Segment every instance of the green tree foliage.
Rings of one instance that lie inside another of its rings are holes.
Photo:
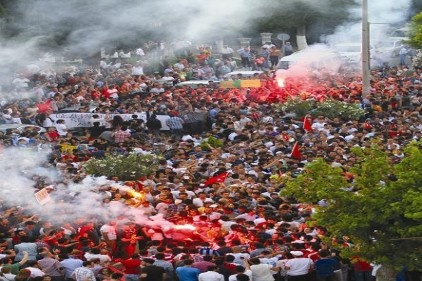
[[[201,147],[204,151],[208,151],[213,149],[215,148],[219,148],[223,146],[223,141],[220,139],[215,138],[215,137],[212,136],[207,139],[201,142]]]
[[[409,269],[422,269],[422,203],[422,142],[409,144],[405,149],[405,156],[399,163],[395,163],[389,155],[381,149],[381,145],[373,144],[371,148],[354,148],[353,152],[359,163],[348,171],[355,177],[353,181],[347,180],[343,169],[332,167],[322,159],[315,160],[307,165],[301,175],[286,180],[282,195],[293,197],[300,202],[316,203],[323,199],[328,204],[318,206],[314,219],[316,224],[327,227],[329,233],[327,241],[331,241],[333,247],[341,247],[334,242],[348,235],[355,246],[349,248],[340,248],[344,255],[357,255],[362,258],[396,268],[405,266]]]
[[[111,155],[101,159],[92,158],[84,164],[84,168],[87,174],[95,176],[117,177],[121,180],[126,181],[135,180],[142,176],[153,174],[156,170],[158,166],[158,162],[160,158],[155,155],[128,154],[130,155]]]
[[[420,12],[421,10],[422,12],[422,1],[418,0],[412,0],[411,5],[411,11],[410,13],[412,16]]]
[[[365,114],[364,110],[360,108],[360,106],[356,104],[352,104],[340,101],[332,100],[327,100],[323,102],[319,102],[312,100],[291,99],[285,103],[280,105],[274,105],[274,107],[278,107],[282,110],[288,113],[294,113],[297,118],[302,118],[309,114],[314,117],[321,116],[326,117],[330,119],[339,118],[346,121],[349,120],[357,120]]]
[[[320,36],[322,34],[329,34],[334,32],[335,27],[350,19],[347,9],[356,4],[354,0],[335,0],[313,1],[306,0],[294,1],[290,1],[284,0],[280,1],[264,0],[263,5],[265,12],[261,18],[257,19],[257,27],[260,32],[270,31],[274,32],[278,31],[283,32],[294,30],[296,35],[308,35],[307,30],[311,29]],[[317,25],[318,30],[315,29]]]
[[[410,39],[407,43],[413,47],[417,49],[422,49],[422,12],[419,13],[412,18],[411,23]]]

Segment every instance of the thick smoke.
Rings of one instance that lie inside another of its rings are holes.
[[[370,0],[368,3],[368,17],[371,42],[375,47],[388,37],[395,28],[403,26],[408,15],[411,0],[391,1],[376,0],[374,1]],[[324,39],[329,45],[334,45],[340,43],[360,42],[362,37],[362,25],[361,21],[351,23],[347,23],[338,27],[337,28],[334,34],[326,36]],[[360,6],[357,6],[349,11],[353,18],[361,18],[362,10]]]
[[[95,218],[104,221],[117,219],[122,223],[129,221],[144,225],[160,227],[164,229],[170,228],[173,224],[165,220],[159,215],[148,218],[143,212],[119,202],[103,203],[104,199],[110,197],[103,189],[107,187],[116,187],[122,192],[130,190],[128,186],[109,180],[104,177],[94,177],[88,176],[78,183],[73,183],[69,181],[59,181],[61,177],[55,168],[47,165],[48,152],[37,152],[12,148],[0,151],[0,175],[3,179],[0,184],[0,199],[1,205],[10,208],[18,206],[23,207],[21,211],[31,215],[35,215],[40,219],[58,223],[75,221],[81,218]],[[49,201],[41,203],[36,199],[35,193],[45,187],[49,188]]]

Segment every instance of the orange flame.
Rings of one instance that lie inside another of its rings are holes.
[[[126,190],[126,192],[131,196],[136,199],[140,199],[141,200],[145,199],[145,195],[144,194],[131,189]]]

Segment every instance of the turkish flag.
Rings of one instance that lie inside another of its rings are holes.
[[[307,116],[305,116],[303,122],[303,127],[304,131],[306,131],[307,132],[312,130],[312,125],[311,118]]]
[[[38,107],[38,111],[39,113],[43,113],[48,111],[51,110],[50,104],[51,102],[51,100],[48,100],[44,103],[40,103],[36,105]]]
[[[227,177],[229,173],[230,172],[224,172],[217,175],[211,177],[207,179],[205,183],[203,184],[206,186],[211,185],[215,183],[219,183],[224,182]]]
[[[296,142],[293,147],[291,153],[290,158],[292,158],[296,159],[301,160],[302,156],[300,150],[299,144],[300,143]]]

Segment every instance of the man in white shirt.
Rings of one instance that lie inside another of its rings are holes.
[[[285,263],[285,268],[287,272],[287,275],[289,280],[300,281],[304,281],[308,280],[310,270],[312,270],[314,266],[314,265],[313,261],[309,258],[304,258],[303,256],[303,252],[301,251],[293,251],[289,252],[294,256],[294,258],[289,260]]]
[[[198,281],[223,281],[225,280],[223,275],[217,272],[217,268],[215,265],[211,265],[207,267],[208,271],[203,273],[200,273],[198,277]]]
[[[232,48],[227,45],[224,45],[222,49],[222,57],[223,59],[227,59],[232,58],[234,51]]]
[[[276,271],[277,269],[270,265],[261,263],[259,258],[253,258],[249,260],[251,264],[250,269],[252,272],[252,277],[254,281],[273,281],[275,280],[273,276],[273,271]]]
[[[39,268],[38,263],[37,261],[28,261],[27,263],[27,267],[24,268],[27,269],[31,271],[30,277],[32,278],[41,277],[45,275],[45,273]]]
[[[132,68],[132,75],[135,76],[139,76],[144,75],[143,68],[143,67],[140,62],[136,62],[136,63]]]
[[[114,250],[116,246],[116,241],[117,237],[116,230],[116,223],[115,221],[111,221],[111,222],[105,224],[100,228],[101,236],[102,234],[102,239],[107,243],[108,247],[112,250]]]
[[[111,262],[111,260],[110,256],[101,253],[100,250],[96,248],[92,248],[92,249],[84,254],[84,258],[88,261],[90,261],[94,259],[99,259],[101,264],[108,263],[106,262]]]
[[[96,281],[96,279],[93,271],[92,270],[93,266],[94,268],[94,263],[91,261],[84,261],[82,267],[76,268],[72,275],[72,278],[77,281]]]
[[[247,269],[243,266],[238,265],[237,267],[236,265],[236,274],[230,275],[228,281],[237,281],[237,275],[242,274],[244,274],[248,276],[249,277],[249,281],[253,281],[252,276],[252,271],[248,269]]]

